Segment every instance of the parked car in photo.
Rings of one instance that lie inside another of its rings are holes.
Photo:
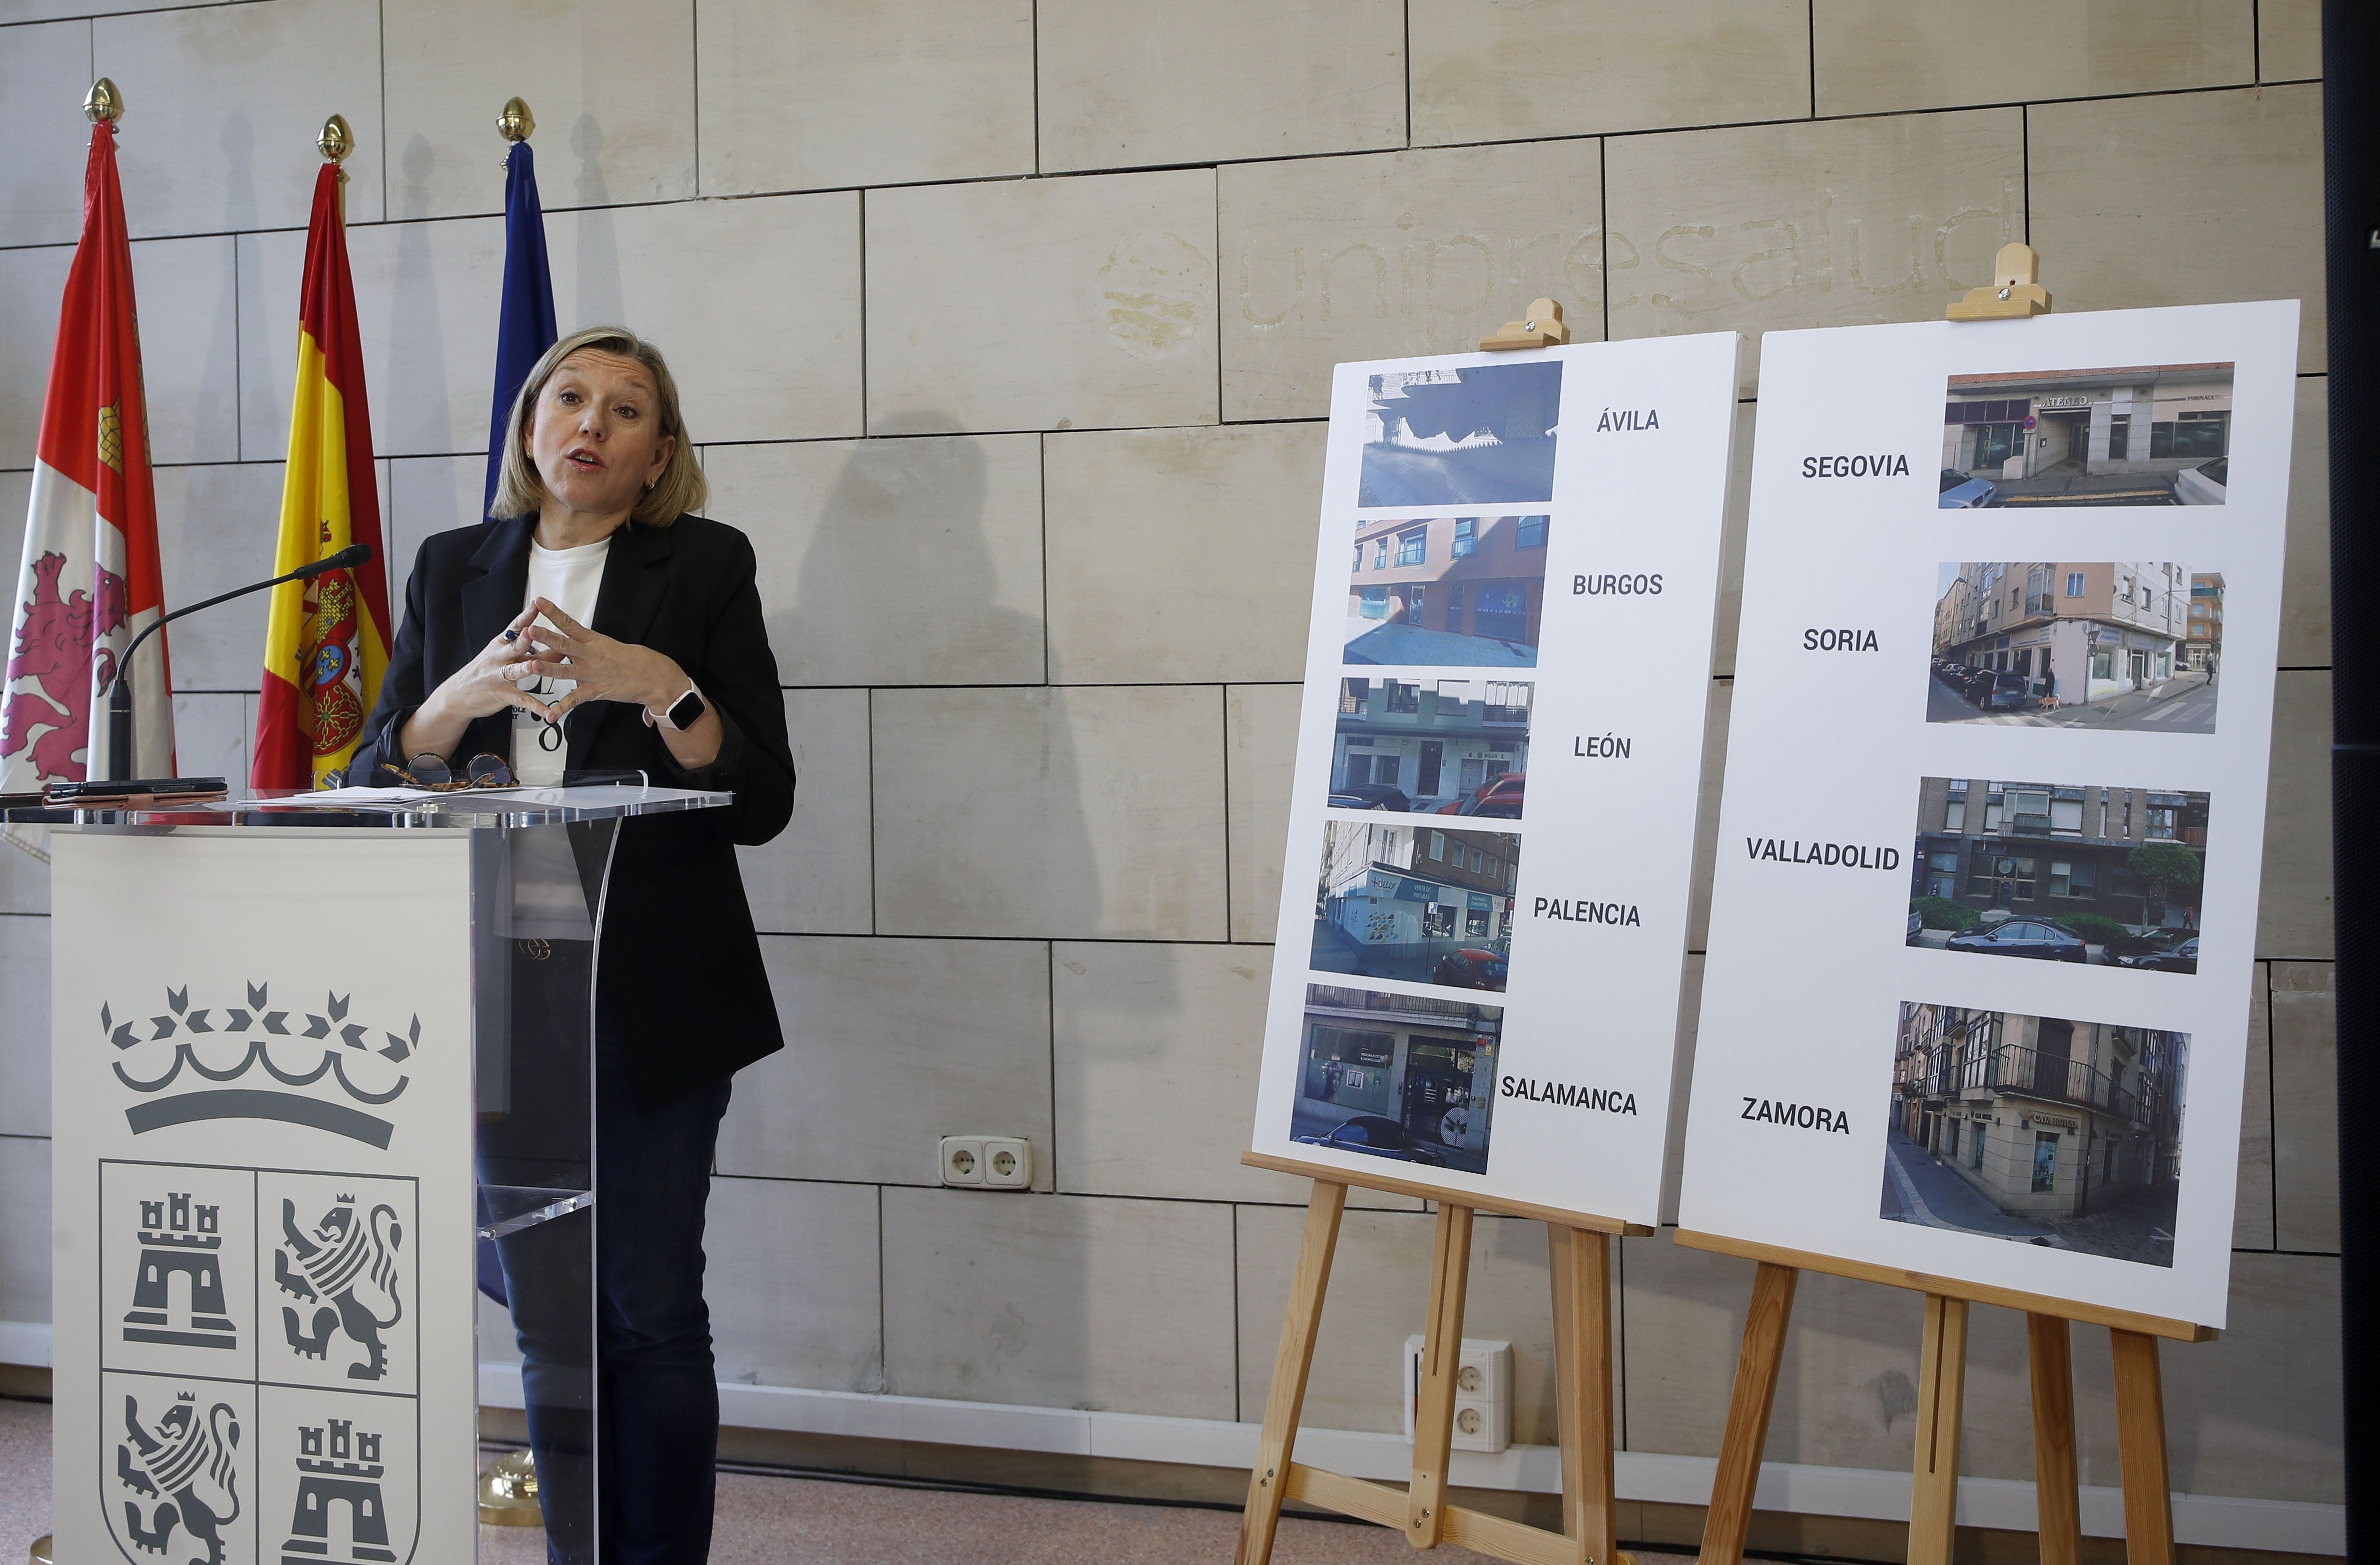
[[[2033,683],[2026,675],[2009,672],[1985,673],[1972,682],[1966,693],[1968,700],[1985,710],[2022,710],[2035,704],[2037,698],[2034,695]]]
[[[1980,508],[1993,505],[1998,498],[1998,487],[1987,479],[1973,477],[1959,469],[1942,468],[1939,475],[1940,488],[1937,508]]]
[[[1409,795],[1392,785],[1378,783],[1348,783],[1330,795],[1329,803],[1331,807],[1405,812],[1410,810],[1412,803]]]
[[[1355,1115],[1327,1133],[1292,1137],[1294,1142],[1363,1153],[1438,1167],[1447,1166],[1443,1152],[1427,1143],[1415,1140],[1404,1127],[1393,1120],[1376,1115]]]
[[[1430,982],[1442,986],[1502,991],[1505,988],[1510,963],[1505,955],[1486,948],[1463,948],[1439,958],[1434,968]]]
[[[2087,961],[2087,945],[2083,939],[2062,925],[2047,919],[2018,916],[1984,928],[1953,934],[1946,944],[1950,951],[2083,963]]]
[[[1924,928],[1923,917],[1917,908],[1912,905],[1908,911],[1905,944],[1913,945],[1920,944],[1922,932]]]
[[[2107,949],[2115,965],[2144,970],[2194,974],[2197,970],[2199,937],[2193,934],[2178,940],[2169,932],[2157,932],[2131,941],[2111,943]]]
[[[1982,705],[1997,676],[1996,671],[1986,668],[1971,668],[1962,675],[1958,676],[1954,683],[1960,694],[1971,703]]]
[[[1439,807],[1435,813],[1482,817],[1495,819],[1519,819],[1522,814],[1524,788],[1524,773],[1506,773]]]
[[[2177,503],[2187,505],[2225,503],[2228,493],[2228,457],[2219,457],[2173,475],[2173,491]]]
[[[2106,941],[2103,950],[2110,962],[2119,965],[2129,965],[2128,958],[2164,952],[2171,948],[2180,938],[2178,932],[2154,928],[2145,933],[2131,934]]]

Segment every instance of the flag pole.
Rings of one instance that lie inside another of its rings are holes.
[[[128,684],[129,657],[120,661],[109,694],[109,770],[111,781],[126,781],[131,777],[134,718]],[[103,77],[94,81],[82,106],[88,120],[94,125],[113,125],[121,119],[124,110],[121,93],[110,79]]]
[[[120,119],[124,111],[120,91],[111,79],[102,77],[93,83],[83,103],[83,111],[91,124],[113,123]]]
[[[326,119],[317,140],[317,146],[325,160],[338,165],[339,213],[342,224],[345,219],[345,190],[349,178],[344,169],[344,163],[353,151],[354,141],[350,127],[342,115],[334,113]]]
[[[524,1448],[496,1456],[482,1469],[477,1483],[478,1515],[483,1524],[512,1526],[540,1526],[543,1519],[533,1450]],[[515,94],[504,103],[495,127],[508,150],[500,165],[507,175],[508,277],[509,283],[512,149],[527,142],[537,125],[524,98]],[[509,1306],[492,1241],[480,1241],[479,1271],[481,1290],[498,1304]],[[504,367],[498,367],[499,391],[492,420],[489,492],[492,497],[504,439],[501,428],[509,400],[503,391]],[[534,352],[541,352],[545,344],[539,342]]]
[[[504,103],[493,127],[508,147],[504,158],[505,240],[502,297],[495,345],[487,461],[481,517],[494,506],[505,450],[514,437],[507,419],[528,371],[559,336],[530,139],[538,126],[526,101],[516,94]]]
[[[496,125],[499,134],[509,145],[526,141],[534,132],[536,122],[524,99],[516,95],[506,100]]]
[[[129,668],[128,660],[119,662],[116,676],[109,695],[109,753],[111,779],[129,779],[134,723],[129,690],[126,681]],[[116,123],[122,117],[124,107],[120,91],[109,78],[102,77],[92,84],[82,107],[88,120],[94,125]]]

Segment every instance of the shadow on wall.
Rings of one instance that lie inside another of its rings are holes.
[[[237,239],[232,241],[234,264],[225,269],[224,284],[207,335],[207,348],[192,412],[192,430],[200,432],[200,442],[189,455],[200,460],[236,459],[239,419]],[[220,143],[226,164],[226,229],[244,231],[256,225],[252,125],[244,113],[234,113],[227,121]],[[202,432],[218,427],[233,431],[235,446],[231,454],[206,451]],[[158,409],[149,409],[153,444]]]
[[[578,202],[576,304],[575,318],[561,326],[565,333],[588,325],[627,321],[614,223],[601,157],[605,138],[600,120],[583,112],[572,126],[569,147],[581,162],[576,183]]]
[[[402,423],[444,445],[453,439],[454,413],[448,400],[443,316],[429,236],[430,186],[436,160],[426,136],[410,137],[400,157],[402,225],[398,231],[398,247],[390,300],[390,363],[385,386],[411,388],[416,406],[403,409],[373,407],[376,451],[400,444],[391,437]],[[484,435],[470,434],[467,443],[484,445]],[[469,518],[456,517],[454,525],[469,525]]]
[[[790,593],[776,595],[768,631],[795,680],[870,685],[878,934],[1056,941],[1146,933],[1152,920],[1145,866],[1161,846],[1135,832],[1136,799],[1148,785],[1134,770],[1151,746],[1133,742],[1130,692],[1019,682],[1040,665],[1041,616],[1003,604],[985,515],[991,487],[986,438],[955,434],[955,420],[932,413],[917,435],[854,443],[824,501]],[[1115,1335],[1095,1300],[1095,1207],[1080,1199],[953,1193],[941,1199],[978,1203],[980,1219],[941,1228],[953,1262],[1027,1268],[1031,1292],[1014,1308],[957,1307],[939,1320],[932,1345],[888,1340],[884,1373],[892,1392],[1089,1407],[1112,1395],[1118,1368],[1097,1351]],[[1016,1041],[1014,1055],[1054,1123],[1054,1070],[1080,1073],[1061,1089],[1073,1100],[1119,1104],[1131,1095],[1115,1077],[1146,1075],[1148,1102],[1160,1102],[1185,1065],[1173,1043],[1181,987],[1171,948],[1137,942],[1062,952],[1072,971],[1051,991],[1066,1011],[1067,1053],[1053,1062],[1051,1032]],[[973,1122],[962,1090],[916,1091],[891,1122],[904,1140],[1007,1127]],[[791,1017],[795,1047],[915,1055],[922,1040],[851,1035],[810,1039]],[[1070,1146],[1034,1138],[1059,1193],[1096,1191],[1069,1160]],[[1130,1109],[1136,1127],[1160,1126],[1163,1114]],[[924,1235],[887,1235],[887,1244],[923,1242]],[[958,1080],[981,1067],[953,1060]],[[1099,1128],[1089,1142],[1129,1133]]]
[[[852,443],[810,535],[791,599],[777,595],[768,631],[789,682],[797,685],[1038,685],[1043,631],[1038,615],[1006,606],[985,521],[990,485],[985,439],[951,433],[954,421],[937,413],[922,436]]]

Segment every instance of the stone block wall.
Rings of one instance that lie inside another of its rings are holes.
[[[626,321],[671,353],[722,517],[753,535],[803,777],[793,827],[746,864],[793,1048],[744,1074],[722,1141],[710,1270],[723,1380],[1231,1420],[1257,1418],[1298,1227],[1297,1182],[1242,1169],[1268,977],[1330,364],[1464,346],[1540,293],[1562,297],[1581,339],[1932,319],[2015,237],[2035,243],[2061,310],[2296,296],[2306,301],[2278,710],[2230,1331],[2167,1358],[2178,1488],[2323,1503],[2339,1498],[2319,49],[2314,0],[2010,0],[1990,10],[1852,0],[276,0],[152,7],[138,0],[0,0],[0,556],[14,560],[50,343],[79,216],[85,87],[106,73],[128,100],[120,152],[140,299],[169,599],[185,601],[267,573],[274,540],[315,129],[334,110],[355,127],[347,211],[394,574],[429,533],[470,523],[480,493],[502,248],[499,105],[516,91],[531,103],[562,321]],[[1915,1296],[1817,1279],[1804,1289],[1767,1454],[1778,1461],[1906,1469],[1919,1328]],[[1750,1268],[1653,1239],[1621,1246],[1625,1442],[1638,1451],[1715,1453]],[[0,1322],[48,1315],[47,892],[33,862],[0,852]],[[1395,1354],[1423,1319],[1429,1218],[1381,1197],[1350,1218],[1307,1413],[1316,1425],[1395,1430]],[[259,599],[175,628],[183,768],[245,773],[264,622]],[[1483,1219],[1470,1323],[1519,1351],[1519,1439],[1552,1431],[1542,1229]],[[1965,1462],[1975,1474],[2030,1475],[2022,1336],[2014,1316],[1979,1312]],[[934,1188],[934,1138],[963,1130],[1029,1136],[1040,1189],[1010,1196]],[[2103,1343],[2082,1336],[2085,1482],[2117,1481]],[[1715,803],[1734,650],[1731,580],[1713,673],[1707,798]]]

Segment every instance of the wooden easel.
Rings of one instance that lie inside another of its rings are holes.
[[[2081,1321],[2110,1329],[2128,1559],[2131,1565],[2171,1565],[2174,1545],[2158,1341],[2207,1341],[2218,1334],[2204,1326],[1681,1229],[1675,1241],[1686,1246],[1758,1262],[1701,1550],[1701,1565],[1734,1565],[1742,1559],[1799,1272],[1807,1269],[1925,1292],[1908,1559],[1914,1565],[1947,1565],[1952,1559],[1969,1304],[1978,1303],[2022,1309],[2027,1316],[2040,1560],[2046,1565],[2076,1565],[2081,1535],[2070,1322]],[[1997,253],[1994,284],[1971,290],[1946,311],[1949,321],[2023,319],[2050,311],[2050,296],[2038,283],[2039,255],[2027,244],[2011,242]]]
[[[1648,1236],[1645,1226],[1484,1196],[1459,1205],[1432,1186],[1368,1173],[1318,1172],[1312,1163],[1247,1152],[1240,1159],[1247,1166],[1311,1176],[1314,1183],[1240,1535],[1236,1565],[1268,1565],[1283,1501],[1292,1499],[1399,1530],[1416,1549],[1448,1543],[1524,1565],[1633,1565],[1615,1548],[1610,1242],[1612,1235]],[[1352,1185],[1439,1201],[1425,1351],[1420,1369],[1411,1483],[1405,1490],[1315,1469],[1291,1460],[1348,1188]],[[1564,1528],[1559,1533],[1446,1503],[1474,1210],[1534,1219],[1548,1224]]]
[[[2106,1326],[2110,1329],[2128,1557],[2131,1565],[2172,1565],[2174,1544],[2158,1339],[2205,1342],[2218,1335],[2212,1328],[1681,1229],[1674,1237],[1683,1246],[1756,1260],[1755,1276],[1700,1556],[1702,1565],[1736,1565],[1743,1557],[1754,1497],[1799,1274],[1805,1269],[1925,1292],[1908,1559],[1914,1565],[1948,1565],[1952,1557],[1969,1304],[1981,1302],[2027,1312],[2040,1557],[2044,1565],[2073,1565],[2080,1559],[2081,1532],[2070,1321]]]
[[[1524,1203],[1477,1196],[1459,1205],[1430,1185],[1248,1152],[1240,1160],[1249,1166],[1312,1177],[1313,1186],[1236,1554],[1238,1565],[1268,1565],[1282,1505],[1289,1498],[1398,1530],[1418,1549],[1447,1543],[1526,1565],[1633,1565],[1633,1557],[1618,1554],[1614,1530],[1614,1444],[1609,1303],[1611,1236],[1649,1236],[1649,1227]],[[1352,1185],[1439,1202],[1425,1350],[1417,1389],[1413,1474],[1406,1491],[1308,1467],[1291,1460],[1347,1192]],[[1548,1224],[1564,1530],[1558,1533],[1445,1503],[1473,1221],[1475,1209],[1542,1220]],[[1507,322],[1479,344],[1483,352],[1541,348],[1570,341],[1560,303],[1542,297],[1532,301],[1524,320]]]

